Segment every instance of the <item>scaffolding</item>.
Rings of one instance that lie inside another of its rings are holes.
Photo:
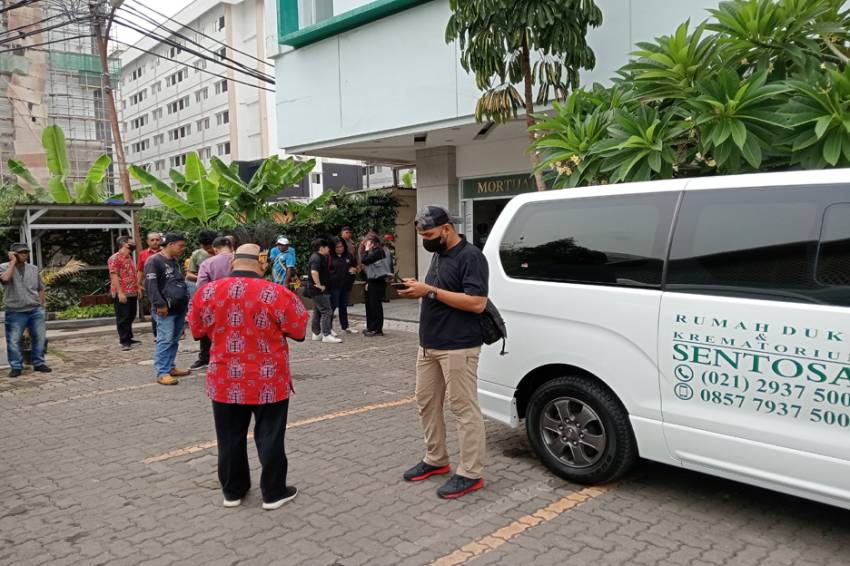
[[[103,97],[100,60],[97,53],[87,0],[44,0],[0,14],[0,36],[4,40],[3,50],[16,49],[0,55],[0,181],[8,180],[11,175],[6,162],[11,158],[18,159],[28,166],[38,180],[46,183],[50,176],[41,139],[43,127],[56,124],[62,128],[66,137],[71,183],[84,178],[89,166],[101,154],[114,155],[111,128]],[[117,57],[110,57],[110,74],[115,85],[120,78],[120,64]],[[59,25],[58,27],[9,41],[17,33],[8,30],[22,29],[26,34]],[[110,170],[107,181],[111,194],[115,192],[114,171]]]

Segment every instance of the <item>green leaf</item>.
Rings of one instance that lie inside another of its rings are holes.
[[[649,165],[652,170],[656,172],[660,172],[662,163],[661,157],[661,153],[657,152],[653,152],[649,154],[648,159]]]
[[[734,143],[738,146],[738,148],[742,149],[747,140],[747,130],[743,122],[739,120],[732,120],[730,123],[731,132]]]
[[[826,139],[823,149],[823,157],[830,165],[835,166],[838,162],[841,153],[842,137],[839,131],[833,131]]]
[[[13,159],[9,159],[8,164],[10,171],[15,175],[23,179],[31,188],[35,192],[35,196],[40,199],[44,199],[48,198],[49,194],[45,188],[35,178],[26,166],[20,161]]]
[[[48,170],[55,176],[66,178],[70,173],[70,167],[67,155],[65,137],[61,128],[56,125],[50,125],[44,128],[42,135],[42,143],[46,151]]]
[[[187,193],[188,203],[196,212],[198,218],[204,222],[208,221],[219,213],[220,208],[219,195],[217,186],[206,178],[202,178],[197,181],[191,183]]]
[[[206,172],[197,153],[193,151],[188,153],[186,157],[185,176],[186,181],[191,182],[196,182],[206,177]]]
[[[48,181],[48,185],[47,187],[54,201],[58,204],[69,204],[73,202],[72,196],[68,187],[64,176],[54,176]]]
[[[197,211],[172,188],[153,175],[141,168],[131,164],[129,168],[129,173],[141,183],[150,188],[155,196],[167,207],[174,211],[182,217],[189,220],[198,219]]]
[[[818,119],[815,125],[815,134],[819,140],[821,139],[829,127],[832,121],[832,116],[826,115],[828,116],[823,116]]]
[[[745,144],[741,148],[741,152],[744,158],[754,169],[758,169],[761,165],[762,161],[762,151],[761,146],[756,136],[750,135],[747,139]]]

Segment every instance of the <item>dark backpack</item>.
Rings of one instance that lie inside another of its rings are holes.
[[[507,354],[506,349],[507,329],[503,318],[494,303],[488,299],[485,309],[480,316],[480,322],[482,333],[484,343],[490,345],[502,339],[502,348],[500,354],[503,356]]]

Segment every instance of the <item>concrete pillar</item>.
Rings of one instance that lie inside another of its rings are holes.
[[[417,184],[416,188],[417,198],[417,209],[427,205],[438,205],[447,208],[453,216],[460,216],[459,186],[456,171],[456,148],[452,146],[433,147],[416,151]],[[424,278],[431,260],[432,254],[424,250],[421,244],[421,240],[417,238],[418,254],[418,275],[420,279]]]

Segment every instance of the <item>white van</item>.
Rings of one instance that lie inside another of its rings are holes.
[[[582,188],[525,195],[511,200],[495,225],[484,249],[490,265],[491,297],[506,319],[509,339],[505,357],[496,345],[483,349],[479,370],[479,398],[485,415],[517,428],[524,418],[529,441],[543,462],[559,476],[581,483],[607,482],[621,476],[640,457],[729,478],[844,507],[850,508],[850,169],[727,176]]]

